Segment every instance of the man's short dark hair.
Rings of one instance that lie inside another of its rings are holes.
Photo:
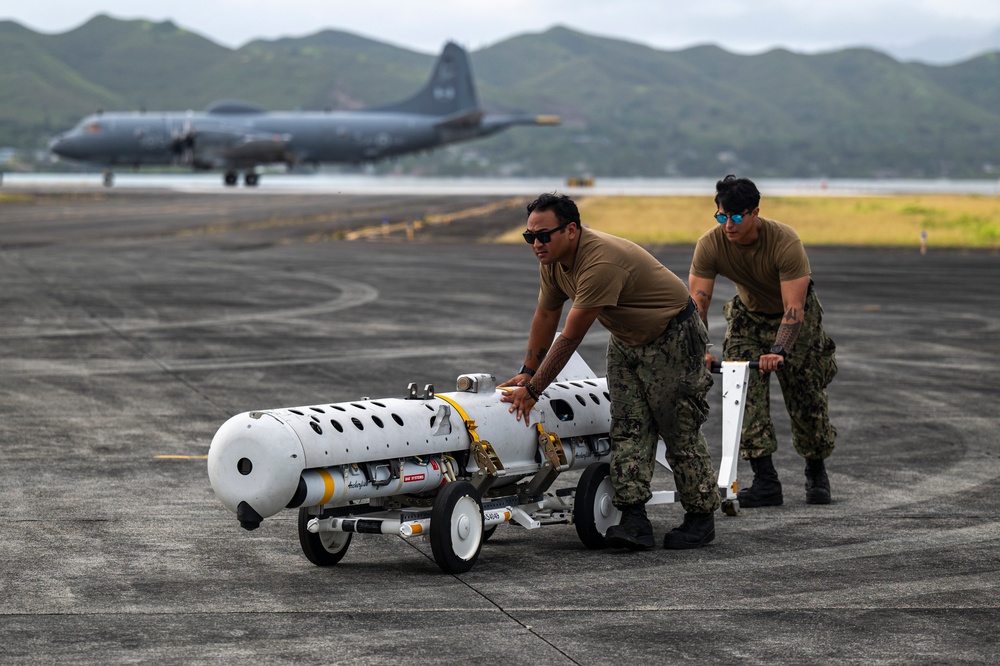
[[[716,191],[715,202],[719,210],[724,210],[731,214],[745,213],[757,209],[760,199],[760,194],[756,186],[749,178],[739,178],[731,174],[716,183]]]
[[[565,195],[553,193],[543,193],[526,207],[529,215],[533,212],[537,211],[542,212],[550,210],[554,212],[561,225],[575,223],[579,228],[581,223],[578,208],[574,201]]]

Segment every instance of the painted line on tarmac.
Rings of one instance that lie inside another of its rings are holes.
[[[273,309],[263,304],[252,312],[176,322],[135,322],[106,320],[117,333],[130,333],[142,331],[160,331],[202,327],[215,327],[254,322],[281,321],[285,322],[298,318],[308,318],[362,306],[377,300],[380,291],[366,283],[337,277],[294,275],[295,279],[332,288],[342,292],[338,297],[315,304],[281,309]],[[60,338],[108,333],[109,329],[107,325],[70,329],[59,329],[57,324],[40,323],[29,328],[0,333],[0,339],[21,338]],[[266,274],[261,274],[260,268],[239,268],[239,272],[253,273],[256,277],[266,279]]]
[[[341,231],[330,234],[319,234],[308,237],[308,241],[326,240],[336,237],[340,237],[350,241],[383,237],[393,233],[415,231],[423,227],[447,225],[454,221],[474,217],[486,215],[502,210],[518,208],[525,202],[523,197],[514,198],[449,213],[429,215],[417,220],[370,226],[345,233]]]

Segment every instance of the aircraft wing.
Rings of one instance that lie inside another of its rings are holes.
[[[262,134],[244,134],[221,152],[226,157],[235,161],[249,161],[261,163],[286,161],[289,156],[288,146],[291,140],[291,134],[260,133]]]
[[[218,168],[225,167],[253,166],[259,164],[295,161],[289,147],[292,138],[291,134],[233,132],[216,129],[198,129],[192,133],[189,139],[190,145],[193,150],[193,161],[197,166]]]

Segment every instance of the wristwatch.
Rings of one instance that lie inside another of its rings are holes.
[[[785,349],[780,345],[776,344],[769,350],[769,354],[773,354],[780,355],[783,359],[787,359],[787,353]]]
[[[523,374],[527,373],[531,376],[535,376],[535,370],[533,370],[525,365],[522,365],[519,371],[518,370],[518,374]]]

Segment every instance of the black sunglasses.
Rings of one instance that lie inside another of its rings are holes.
[[[549,230],[529,231],[523,232],[522,236],[529,245],[533,245],[536,239],[543,244],[548,244],[551,240],[552,234],[562,230],[570,223],[564,223],[554,229]]]

